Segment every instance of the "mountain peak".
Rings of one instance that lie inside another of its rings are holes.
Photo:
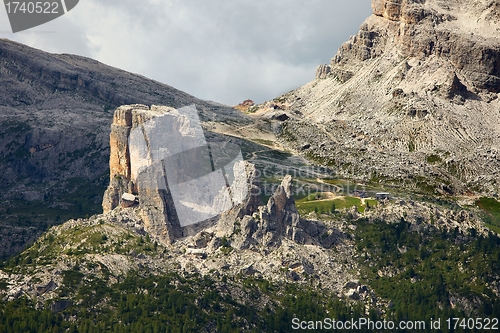
[[[432,1],[396,1],[374,0],[372,3],[373,13],[360,28],[360,32],[341,47],[338,53],[331,61],[332,73],[342,79],[346,76],[345,72],[352,71],[349,65],[356,66],[357,62],[384,56],[389,57],[416,58],[422,61],[441,61],[440,67],[448,66],[450,71],[458,72],[472,91],[499,93],[500,89],[500,21],[500,5],[482,1],[467,3]],[[318,75],[324,77],[325,68]],[[347,67],[342,71],[335,67]]]

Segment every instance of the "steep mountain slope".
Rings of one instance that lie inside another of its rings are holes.
[[[27,240],[31,239],[48,225],[70,218],[98,213],[103,193],[108,181],[109,131],[114,109],[120,105],[137,103],[158,104],[179,107],[196,104],[204,121],[216,121],[245,125],[247,121],[242,114],[229,107],[198,99],[164,84],[102,64],[94,60],[72,55],[59,55],[46,53],[5,39],[0,39],[0,139],[0,200],[4,203],[0,209],[0,220],[2,224],[0,256],[12,254],[22,249]]]
[[[500,165],[500,12],[500,4],[496,1],[440,1],[436,0],[416,1],[402,0],[394,1],[372,0],[373,14],[361,26],[360,31],[341,47],[329,64],[318,66],[316,80],[276,99],[275,108],[283,109],[292,118],[283,125],[280,138],[288,147],[318,162],[335,168],[340,175],[389,184],[430,194],[463,194],[471,192],[495,193],[499,191]]]

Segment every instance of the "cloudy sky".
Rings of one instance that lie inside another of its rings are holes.
[[[341,44],[358,31],[359,26],[371,12],[370,0],[274,0],[270,1],[240,0],[227,1],[219,0],[206,1],[202,0],[80,0],[79,4],[64,16],[43,25],[24,32],[12,34],[5,9],[0,7],[0,38],[8,38],[49,52],[77,54],[93,58],[107,64],[163,82],[201,98],[234,105],[246,99],[263,102],[313,80],[317,65],[329,62]]]

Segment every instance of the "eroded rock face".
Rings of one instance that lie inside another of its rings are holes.
[[[324,79],[328,77],[329,76],[331,72],[331,68],[330,66],[326,64],[322,64],[317,67],[316,76],[316,78],[320,79]]]
[[[335,232],[325,233],[327,228],[318,222],[304,220],[300,218],[293,196],[291,176],[286,176],[266,205],[262,206],[257,171],[254,165],[245,161],[226,157],[220,160],[214,159],[213,163],[222,166],[225,170],[231,202],[227,202],[225,189],[213,191],[210,187],[214,182],[204,183],[204,177],[194,178],[190,186],[184,186],[191,181],[186,181],[181,184],[188,190],[180,194],[176,190],[177,183],[172,181],[176,177],[184,177],[197,170],[188,170],[193,163],[193,168],[198,168],[200,150],[192,150],[197,146],[200,133],[196,134],[196,127],[189,123],[189,119],[182,118],[172,126],[171,122],[161,123],[157,120],[163,117],[177,115],[176,110],[158,106],[131,105],[118,108],[115,112],[110,139],[111,152],[110,161],[110,184],[104,196],[103,208],[106,214],[118,207],[122,209],[135,209],[135,213],[142,221],[145,230],[161,242],[171,244],[177,239],[198,234],[196,247],[208,247],[216,248],[221,245],[221,235],[232,237],[235,227],[239,222],[240,235],[236,237],[234,246],[241,249],[255,247],[267,251],[280,247],[284,237],[300,244],[317,244],[328,247],[332,246],[339,237]],[[169,160],[169,145],[164,146],[154,140],[164,139],[174,144],[175,149],[181,151],[180,145],[188,152],[188,164]],[[186,223],[183,209],[194,207],[192,215],[209,212],[205,217],[192,223]],[[217,148],[224,145],[220,141],[218,146],[212,142],[212,157],[217,156]],[[207,204],[204,194],[213,192],[212,204]],[[159,132],[154,129],[162,124]],[[208,176],[217,174],[211,171]],[[178,168],[179,163],[185,168]]]
[[[430,14],[430,11],[425,9],[421,5],[425,4],[425,0],[395,0],[391,1],[385,0],[372,0],[372,8],[374,15],[380,16],[393,21],[400,21],[405,23],[414,24],[420,21]]]
[[[130,159],[128,144],[129,135],[132,128],[132,116],[134,108],[132,107],[121,107],[116,110],[114,114],[113,122],[111,126],[110,143],[110,158],[109,162],[110,168],[110,184],[104,195],[103,202],[103,209],[104,213],[109,212],[120,204],[120,199],[124,193],[133,193],[133,185],[130,176],[131,172]]]
[[[255,166],[243,161],[238,147],[227,142],[211,142],[209,149],[195,107],[178,109],[159,106],[128,105],[120,107],[115,111],[110,138],[110,184],[104,196],[103,209],[106,214],[120,205],[125,208],[136,206],[136,197],[138,201],[137,213],[143,221],[146,229],[151,235],[166,243],[171,243],[176,239],[193,234],[215,223],[221,214],[236,218],[251,214],[257,210],[260,204]]]
[[[300,244],[315,244],[326,248],[330,248],[343,238],[342,234],[332,229],[327,229],[321,222],[302,219],[297,210],[293,196],[292,185],[292,177],[288,174],[268,201],[267,205],[259,207],[258,212],[252,216],[246,215],[236,221],[239,225],[238,230],[231,245],[238,249],[252,249],[267,252],[280,247],[284,239],[288,239]],[[226,234],[232,234],[235,223],[233,222],[225,224],[232,229],[224,228]]]
[[[292,193],[292,176],[286,175],[281,184],[273,195],[269,199],[268,203],[260,211],[260,217],[262,225],[262,229],[263,237],[266,241],[264,246],[279,246],[283,237],[294,238],[302,242],[302,239],[301,235],[296,235],[296,229],[300,221],[300,217],[296,208],[294,199]]]
[[[127,204],[123,205],[122,199],[126,194],[137,195],[139,199],[140,211],[146,225],[152,234],[167,242],[171,242],[177,237],[182,235],[178,223],[168,207],[169,198],[167,188],[161,189],[155,184],[145,184],[143,189],[138,188],[137,184],[138,179],[132,179],[132,162],[130,152],[129,140],[131,131],[136,128],[142,125],[153,116],[159,113],[152,111],[149,107],[142,105],[131,105],[120,107],[115,111],[110,136],[110,183],[104,195],[103,202],[103,210],[106,214],[120,205],[127,206]],[[149,175],[162,172],[156,168],[149,171]],[[148,179],[143,179],[145,183]],[[155,182],[157,178],[153,178]],[[142,176],[145,178],[146,174]]]
[[[500,42],[498,36],[490,33],[498,27],[498,20],[487,19],[497,12],[497,6],[493,6],[485,1],[475,1],[468,3],[461,3],[451,2],[444,6],[439,1],[411,0],[372,0],[373,15],[361,27],[360,32],[341,47],[338,54],[332,59],[329,72],[335,77],[335,68],[350,63],[354,58],[362,61],[380,56],[392,48],[391,52],[398,54],[404,57],[422,57],[436,56],[452,64],[455,70],[465,77],[473,88],[496,93],[500,92]],[[482,19],[487,22],[483,25],[478,25],[469,30],[470,20],[480,22]],[[324,69],[316,77],[321,78],[326,76]]]
[[[434,194],[466,193],[471,192],[498,193],[500,134],[500,115],[498,111],[500,100],[500,22],[498,1],[386,0],[372,0],[373,14],[364,21],[358,33],[341,46],[329,64],[320,65],[317,69],[316,80],[281,97],[286,107],[284,111],[300,115],[289,120],[281,127],[280,140],[287,146],[297,152],[334,168],[340,175],[368,180],[373,178],[399,186],[412,187]]]

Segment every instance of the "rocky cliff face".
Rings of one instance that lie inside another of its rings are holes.
[[[296,117],[284,124],[280,140],[318,162],[335,167],[339,174],[356,176],[401,186],[412,186],[428,193],[498,192],[500,165],[500,102],[498,98],[500,90],[500,4],[496,1],[476,1],[468,2],[431,0],[423,1],[393,1],[373,0],[373,14],[362,25],[359,32],[343,45],[329,63],[318,67],[316,80],[279,98],[286,112]]]
[[[332,229],[328,228],[322,223],[301,218],[297,210],[293,196],[292,181],[292,177],[287,174],[273,195],[269,199],[267,205],[259,207],[258,212],[250,216],[244,216],[241,220],[241,228],[242,232],[234,236],[234,240],[232,246],[238,249],[251,249],[266,253],[281,246],[284,240],[287,239],[302,245],[307,244],[326,248],[330,248],[342,239],[341,235]]]
[[[499,4],[493,1],[473,1],[468,3],[431,1],[394,1],[372,0],[373,16],[366,21],[360,32],[341,48],[336,56],[332,59],[331,66],[336,67],[348,63],[350,59],[354,58],[362,61],[384,55],[387,46],[393,48],[390,52],[397,52],[400,56],[410,58],[418,58],[424,61],[433,56],[449,64],[466,82],[472,91],[500,93],[500,51],[498,35],[500,8]]]

